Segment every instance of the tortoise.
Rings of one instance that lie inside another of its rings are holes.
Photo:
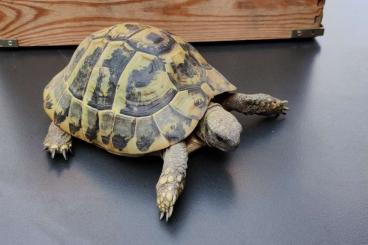
[[[93,144],[111,153],[124,156],[140,156],[148,154],[155,154],[163,158],[162,172],[156,186],[157,202],[161,219],[166,215],[166,222],[173,213],[174,204],[183,190],[186,176],[188,154],[206,145],[224,151],[234,150],[239,144],[242,126],[230,111],[237,111],[246,115],[256,114],[271,117],[286,113],[288,101],[278,99],[266,94],[245,94],[236,92],[236,87],[206,61],[194,47],[179,37],[162,29],[136,23],[121,23],[94,33],[83,40],[74,53],[68,65],[63,69],[48,83],[43,92],[44,110],[52,121],[44,141],[44,147],[54,159],[55,153],[62,154],[67,160],[67,153],[71,150],[72,136]]]

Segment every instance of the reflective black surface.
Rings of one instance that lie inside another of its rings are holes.
[[[161,159],[152,157],[138,158],[124,158],[109,154],[91,145],[75,139],[73,149],[76,155],[66,162],[60,158],[52,160],[41,149],[49,121],[42,109],[42,89],[52,76],[66,65],[75,48],[40,48],[0,50],[0,244],[281,244],[368,244],[368,65],[367,18],[365,12],[368,5],[363,3],[358,6],[343,0],[327,2],[324,22],[327,28],[325,36],[316,40],[243,42],[195,45],[208,61],[245,92],[264,92],[289,100],[291,110],[287,117],[274,120],[237,115],[244,126],[241,145],[234,153],[223,153],[209,148],[190,155],[187,184],[183,195],[177,205],[172,219],[168,224],[159,221],[155,200],[155,185],[161,171]]]

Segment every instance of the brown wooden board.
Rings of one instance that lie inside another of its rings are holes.
[[[204,41],[248,40],[263,39],[278,39],[295,37],[295,31],[299,30],[318,29],[321,25],[324,4],[324,0],[110,0],[106,1],[90,0],[0,0],[0,46],[16,45],[6,40],[16,40],[20,46],[76,45],[87,35],[102,28],[123,22],[139,22],[163,28],[176,34],[191,42]]]

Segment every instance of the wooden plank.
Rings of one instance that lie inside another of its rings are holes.
[[[69,45],[77,44],[87,35],[102,28],[123,22],[139,22],[163,28],[181,36],[188,41],[218,41],[291,38],[291,30],[319,28],[321,23],[324,1],[320,0],[111,0],[105,1],[89,0],[0,0],[0,39],[17,39],[20,46]]]

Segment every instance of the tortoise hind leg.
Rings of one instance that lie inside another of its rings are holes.
[[[188,155],[187,147],[184,142],[180,142],[167,148],[163,155],[164,162],[162,172],[158,182],[156,186],[157,198],[157,205],[160,211],[160,220],[166,215],[166,222],[172,214],[174,205],[177,199],[184,189],[184,185],[186,174]]]
[[[67,153],[72,150],[71,149],[72,144],[70,135],[63,131],[59,128],[53,123],[51,123],[49,127],[48,132],[44,140],[43,145],[44,145],[44,149],[50,152],[52,158],[54,158],[56,152],[57,153],[62,154],[65,160],[67,160]]]

